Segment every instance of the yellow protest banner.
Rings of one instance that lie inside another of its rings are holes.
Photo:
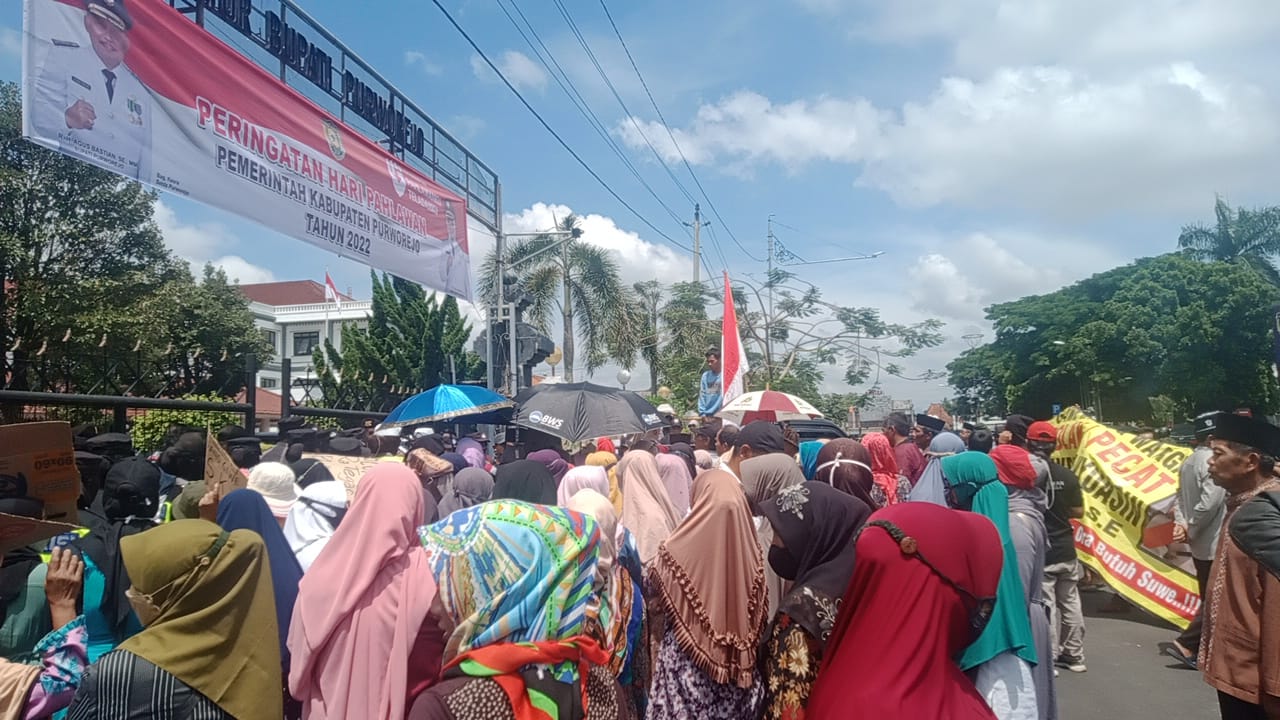
[[[1143,438],[1105,426],[1083,414],[1078,408],[1069,408],[1053,420],[1059,431],[1054,460],[1072,469],[1080,479],[1086,516],[1076,524],[1075,541],[1080,560],[1101,575],[1108,584],[1130,602],[1179,627],[1186,627],[1201,605],[1195,577],[1183,546],[1171,546],[1173,508],[1181,465],[1192,449]]]

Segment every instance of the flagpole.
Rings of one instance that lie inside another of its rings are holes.
[[[325,274],[326,297],[324,322],[325,326],[324,331],[324,338],[330,345],[332,343],[329,308],[331,302],[328,297],[329,291],[330,278],[326,265]]]

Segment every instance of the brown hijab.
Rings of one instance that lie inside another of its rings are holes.
[[[663,544],[649,572],[649,583],[656,589],[681,650],[717,683],[748,687],[752,684],[758,644],[767,616],[764,562],[747,501],[734,477],[725,471],[711,469],[694,481],[691,514]]]
[[[622,498],[621,523],[634,535],[642,564],[647,564],[657,555],[660,544],[667,539],[680,523],[682,516],[672,502],[662,481],[655,458],[651,453],[641,450],[632,450],[625,455],[617,466],[617,471]]]

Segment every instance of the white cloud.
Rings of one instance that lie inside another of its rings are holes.
[[[193,264],[198,276],[199,266],[209,263],[222,268],[233,282],[244,284],[270,282],[276,279],[271,270],[255,265],[241,256],[220,254],[220,250],[236,243],[236,237],[224,227],[216,223],[189,224],[179,219],[173,209],[162,201],[158,201],[155,206],[153,218],[159,227],[166,244],[177,256]]]
[[[634,232],[620,228],[613,218],[595,214],[581,215],[582,241],[613,251],[620,266],[622,277],[627,284],[656,279],[666,283],[691,278],[693,259],[666,246],[648,242]],[[544,231],[555,227],[558,222],[574,212],[567,205],[538,202],[516,214],[504,214],[504,231],[508,233],[520,233]]]
[[[497,60],[495,64],[516,89],[521,90],[531,89],[540,92],[545,89],[549,78],[541,65],[522,53],[512,50],[506,50]],[[490,67],[478,54],[472,54],[470,61],[474,76],[485,81],[496,81],[497,79]]]
[[[1128,0],[1120,4],[1110,0],[926,0],[797,0],[802,6],[827,15],[847,15],[854,36],[862,43],[868,40],[901,43],[938,40],[948,43],[958,67],[971,70],[991,69],[999,65],[1067,63],[1099,70],[1121,63],[1141,64],[1199,57],[1207,53],[1236,54],[1254,44],[1270,43],[1280,27],[1280,5],[1270,0]]]
[[[416,68],[425,74],[431,76],[439,76],[443,74],[443,68],[438,64],[430,60],[423,52],[410,50],[404,52],[403,57],[404,64],[410,67]]]
[[[22,47],[22,36],[19,31],[9,27],[0,27],[0,55],[7,56],[17,57],[21,55]]]
[[[1004,207],[1083,219],[1117,210],[1184,208],[1215,191],[1244,193],[1268,181],[1280,156],[1280,103],[1258,87],[1209,74],[1186,62],[1154,67],[1122,81],[1106,81],[1060,67],[1005,68],[980,80],[944,77],[933,95],[923,102],[909,102],[893,112],[878,109],[864,98],[832,98],[776,103],[754,92],[739,92],[700,108],[689,128],[676,130],[680,146],[691,163],[721,163],[733,171],[746,164],[773,163],[794,170],[805,164],[826,161],[858,166],[858,184],[886,191],[902,205],[917,206]],[[615,131],[633,148],[642,144],[626,120]],[[672,158],[675,150],[654,131],[660,150]]]

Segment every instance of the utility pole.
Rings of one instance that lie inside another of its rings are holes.
[[[693,276],[693,283],[700,283],[701,254],[700,235],[700,231],[702,227],[710,225],[710,221],[704,222],[701,220],[700,209],[700,205],[695,203],[694,223],[682,223],[687,227],[692,227],[693,231],[693,253],[694,257]]]

